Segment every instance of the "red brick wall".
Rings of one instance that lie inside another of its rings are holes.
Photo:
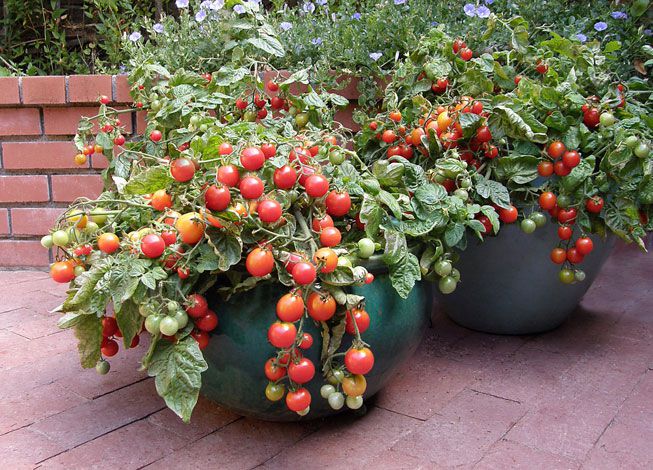
[[[106,95],[112,98],[111,106],[119,107],[128,106],[130,99],[126,76],[94,75],[90,76],[0,77],[0,267],[27,267],[46,268],[51,260],[51,253],[40,246],[39,239],[47,233],[57,217],[69,202],[80,196],[96,197],[103,188],[98,173],[106,163],[100,156],[92,156],[84,166],[76,166],[73,160],[76,150],[72,142],[80,118],[97,114],[97,102],[99,95]],[[137,120],[135,113],[120,116],[129,134],[134,128]]]

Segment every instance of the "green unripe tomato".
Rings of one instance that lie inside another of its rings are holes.
[[[288,111],[288,114],[292,115],[290,116],[295,116],[299,112],[297,108],[295,106],[291,106]]]
[[[444,294],[449,294],[455,291],[457,284],[456,280],[450,276],[446,276],[441,278],[438,285],[440,291]]]
[[[95,367],[97,373],[101,375],[105,375],[109,372],[110,368],[110,364],[106,360],[100,359],[102,360],[98,361]]]
[[[353,409],[353,410],[361,408],[363,404],[363,397],[361,396],[354,396],[356,397],[347,396],[346,399],[346,403],[348,408]]]
[[[567,195],[559,195],[557,199],[557,205],[561,208],[568,208],[572,201],[571,202],[571,197]]]
[[[603,127],[609,127],[615,124],[616,120],[615,116],[611,113],[607,112],[605,112],[600,115],[600,125]]]
[[[585,280],[586,276],[585,272],[581,270],[575,270],[574,275],[576,281],[581,282]]]
[[[529,219],[523,219],[520,225],[521,229],[524,233],[529,234],[533,233],[537,228],[537,224],[533,220]]]
[[[61,247],[64,247],[69,244],[70,238],[67,232],[63,230],[56,230],[52,235],[52,241],[54,245]]]
[[[189,120],[190,124],[194,125],[198,125],[200,123],[201,119],[202,118],[198,115],[192,115]]]
[[[334,165],[338,165],[342,164],[345,160],[345,156],[343,152],[336,150],[329,152],[329,159],[330,163]]]
[[[172,336],[176,334],[179,329],[179,325],[177,321],[176,321],[174,317],[167,316],[162,318],[159,325],[159,329],[161,333],[167,336]]]
[[[185,327],[188,323],[189,319],[187,314],[184,310],[180,309],[174,313],[173,317],[177,322],[179,330],[180,329]]]
[[[78,265],[74,267],[74,274],[76,277],[81,275],[85,270],[83,266],[79,265]]]
[[[341,370],[334,370],[327,376],[327,380],[331,385],[336,385],[341,382],[344,378],[344,372]]]
[[[247,122],[252,122],[256,121],[257,115],[255,112],[251,111],[246,111],[243,115],[243,120]]]
[[[345,401],[345,399],[344,395],[340,392],[335,392],[330,395],[327,397],[328,402],[332,409],[337,410],[341,409],[344,405]]]
[[[141,304],[139,307],[139,314],[144,317],[147,317],[153,314],[152,310],[150,308],[147,304]]]
[[[331,394],[336,392],[336,390],[334,386],[330,384],[326,384],[322,386],[320,390],[320,394],[324,399],[328,399],[328,398]]]
[[[89,221],[84,229],[84,231],[90,234],[94,234],[95,233],[99,230],[99,226],[97,223],[90,221]]]
[[[171,315],[176,313],[180,308],[179,303],[173,300],[167,302],[166,307],[168,311]]]
[[[150,107],[154,112],[159,111],[162,107],[162,103],[160,100],[156,99],[152,101]]]
[[[441,183],[445,181],[448,178],[442,170],[438,170],[435,175],[435,180],[437,183]]]
[[[650,150],[647,144],[645,143],[641,143],[637,145],[637,146],[634,150],[635,155],[639,158],[644,158],[648,157]]]
[[[632,135],[627,137],[624,141],[625,145],[629,148],[634,150],[639,144],[640,142],[639,138],[636,136]]]
[[[202,132],[206,132],[208,129],[208,125],[206,124],[202,124],[199,126],[199,130]]]
[[[106,209],[98,207],[90,211],[90,217],[91,221],[95,223],[99,226],[103,226],[106,223],[107,219]]]
[[[442,277],[449,276],[451,273],[453,268],[451,262],[450,262],[446,260],[442,260],[437,262],[434,266],[434,270],[438,275]]]
[[[303,410],[297,411],[296,413],[300,416],[306,416],[310,411],[310,406],[309,406]]]
[[[51,248],[53,245],[53,239],[51,235],[47,235],[43,237],[42,237],[40,242],[43,247],[47,249]]]
[[[340,256],[342,257],[338,257],[338,259],[337,266],[344,267],[353,267],[353,265],[351,259],[345,256]]]
[[[362,238],[358,243],[359,257],[366,259],[370,257],[374,254],[375,249],[375,245],[374,241],[368,238]]]
[[[450,275],[456,282],[456,283],[460,281],[461,275],[460,276],[460,271],[455,268],[453,268]]]
[[[464,189],[468,189],[472,186],[472,182],[471,179],[467,178],[463,178],[460,183],[460,187]]]
[[[160,332],[160,324],[163,318],[161,315],[151,314],[146,317],[144,324],[146,329],[150,334],[155,335]]]
[[[295,123],[298,128],[303,128],[308,124],[309,118],[308,114],[306,113],[298,113],[295,117]]]
[[[575,280],[575,276],[573,271],[569,269],[562,269],[559,274],[559,277],[560,281],[566,284],[570,284],[574,282]]]
[[[533,221],[534,221],[537,227],[540,228],[547,224],[547,216],[540,212],[534,212],[530,214],[529,218]]]
[[[459,188],[454,191],[453,195],[457,197],[463,201],[466,201],[469,197],[469,196],[468,192],[464,189]]]
[[[276,384],[271,382],[266,386],[265,393],[267,399],[274,402],[278,401],[282,399],[285,393],[285,386],[282,384]]]

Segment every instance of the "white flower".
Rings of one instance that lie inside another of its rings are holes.
[[[283,31],[287,31],[291,29],[293,27],[291,23],[287,22],[283,22],[279,24],[279,26]]]
[[[209,9],[216,11],[222,9],[224,6],[224,0],[215,0],[210,4]]]
[[[200,10],[196,13],[195,18],[195,20],[199,23],[201,23],[206,18],[207,14],[205,10]]]
[[[176,4],[177,8],[187,8],[189,4],[189,0],[176,0]]]
[[[244,6],[239,4],[234,6],[233,11],[238,14],[242,14],[246,11]]]
[[[157,23],[153,25],[152,29],[157,33],[163,33],[164,29],[164,27],[161,23]]]
[[[139,41],[142,37],[141,33],[137,32],[134,32],[130,34],[129,39],[130,41],[135,42]]]
[[[380,52],[372,52],[374,53],[370,53],[369,56],[372,60],[377,61],[382,55],[382,53]]]

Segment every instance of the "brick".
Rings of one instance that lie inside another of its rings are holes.
[[[359,131],[361,126],[353,121],[353,112],[356,107],[356,104],[350,104],[344,108],[337,111],[334,117],[335,121],[340,123],[345,127],[353,131]]]
[[[175,450],[180,448],[188,443],[183,438],[164,429],[159,428],[146,421],[138,421],[104,435],[100,437],[43,462],[39,467],[45,469],[98,468],[105,468],[109,461],[113,468],[134,469],[139,468],[156,461]]]
[[[14,469],[33,469],[39,461],[55,455],[66,449],[61,445],[49,439],[45,436],[28,428],[23,428],[0,436],[0,447],[3,451],[2,458],[3,467]]]
[[[19,77],[0,77],[0,104],[20,104],[19,83]]]
[[[115,94],[113,98],[115,102],[120,103],[132,103],[131,91],[131,87],[128,82],[128,75],[117,75],[114,77],[115,83]]]
[[[166,406],[156,392],[153,380],[146,380],[134,384],[44,419],[32,425],[31,429],[41,433],[52,440],[69,448],[77,446],[162,409]],[[141,441],[141,446],[150,441],[148,437],[144,435],[145,441]]]
[[[0,235],[8,235],[9,233],[9,216],[8,209],[0,209]]]
[[[37,363],[49,356],[66,351],[70,352],[74,351],[77,345],[77,339],[68,331],[59,331],[58,333],[43,337],[30,340],[20,348],[21,354],[15,354],[16,349],[12,350],[7,345],[3,344],[0,350],[9,352],[0,363],[0,370],[6,371],[16,367],[20,367],[26,364],[32,364]],[[61,304],[61,299],[58,299],[54,302],[49,302],[42,307],[45,309],[51,309]]]
[[[0,176],[0,202],[4,203],[11,202],[43,202],[48,201],[49,197],[47,176],[41,175],[22,175],[18,176]]]
[[[63,104],[66,102],[65,79],[63,76],[36,76],[32,77],[22,77],[23,104]]]
[[[93,154],[91,157],[91,167],[95,169],[104,169],[108,167],[108,159],[102,154]]]
[[[56,220],[63,212],[63,208],[12,208],[11,212],[12,228],[13,235],[26,235],[41,236],[46,235],[53,226]]]
[[[30,306],[31,305],[40,310],[38,311],[46,311],[57,306],[63,291],[55,286],[53,289],[36,289],[27,285],[18,289],[13,289],[5,293],[2,304],[0,307],[0,312],[6,312],[11,310]],[[41,247],[40,252],[46,252],[45,248]],[[56,295],[59,290],[60,295]]]
[[[55,142],[6,142],[2,144],[3,154],[3,165],[5,169],[10,170],[37,169],[58,169],[89,168],[89,162],[81,166],[75,164],[74,159],[74,155],[78,153],[74,144],[70,141],[57,141]],[[30,188],[24,188],[26,191]]]
[[[611,424],[588,455],[583,468],[602,470],[622,469],[637,470],[646,470],[653,467],[653,450],[651,443],[653,436],[653,427],[650,422],[643,422],[636,426],[619,423]]]
[[[68,77],[68,103],[88,103],[97,102],[100,95],[107,95],[111,100],[112,94],[112,77],[109,75],[74,75]]]
[[[484,456],[490,447],[504,435],[524,414],[525,408],[519,403],[467,390],[459,395],[436,415],[427,421],[415,431],[396,443],[391,449],[431,461],[436,468],[460,466],[461,467],[470,467]]]
[[[77,131],[78,125],[82,117],[89,117],[97,115],[99,107],[50,107],[43,110],[44,122],[44,132],[48,135],[75,135]],[[98,131],[96,123],[94,123],[93,132]]]
[[[52,175],[52,189],[53,201],[58,202],[71,202],[80,197],[96,198],[102,192],[103,184],[100,175]]]
[[[558,455],[545,452],[530,448],[517,443],[506,440],[502,440],[493,447],[474,468],[480,470],[528,469],[529,470],[566,470],[579,468],[579,462]]]
[[[48,251],[43,248],[38,241],[8,240],[0,240],[0,267],[23,267],[27,266],[45,268],[50,263]]]
[[[146,122],[147,112],[145,111],[137,111],[136,114],[136,133],[143,135],[147,127],[147,120]]]
[[[40,117],[38,108],[0,108],[0,136],[38,135],[41,135],[41,128]]]

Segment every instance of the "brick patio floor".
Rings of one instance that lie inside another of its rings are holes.
[[[620,245],[574,316],[558,330],[542,335],[518,337],[493,336],[468,331],[435,314],[434,324],[408,368],[371,402],[365,417],[342,416],[327,421],[292,424],[272,424],[240,417],[202,399],[189,426],[179,422],[156,395],[152,381],[135,370],[142,349],[117,355],[107,377],[79,369],[73,334],[56,330],[56,316],[46,312],[60,302],[64,291],[41,272],[0,272],[0,460],[6,468],[168,468],[377,468],[523,468],[527,469],[588,468],[653,468],[653,259]]]

